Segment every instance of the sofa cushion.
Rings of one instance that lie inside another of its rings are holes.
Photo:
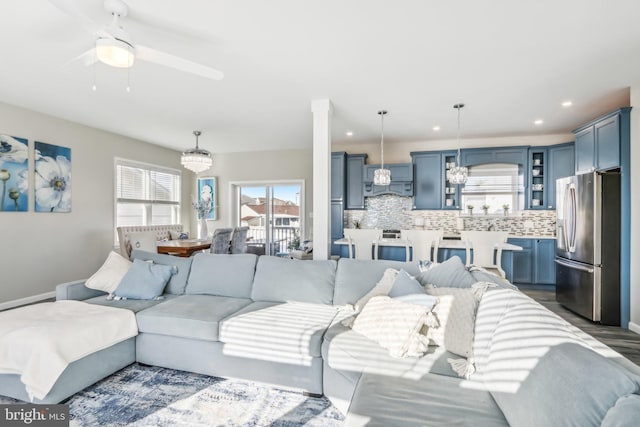
[[[386,269],[390,268],[398,270],[403,269],[412,276],[416,276],[419,272],[417,263],[407,263],[398,261],[378,260],[361,260],[340,258],[336,272],[334,297],[333,302],[336,305],[353,304],[374,287],[383,276]]]
[[[513,307],[501,319],[493,337],[484,380],[510,424],[521,426],[559,425],[600,426],[607,412],[620,397],[636,392],[640,389],[637,376],[589,348],[565,326],[564,321],[535,302],[529,301]]]
[[[415,426],[446,427],[453,426],[486,427],[509,426],[489,392],[485,390],[481,383],[438,375],[428,374],[418,381],[406,378],[373,375],[367,372],[362,376],[357,386],[345,420],[345,426],[354,427],[376,427],[401,426],[406,427]]]
[[[492,283],[502,288],[517,290],[518,288],[512,284],[506,279],[501,277],[496,274],[481,267],[477,266],[471,266],[469,271],[473,277],[476,282],[485,282]]]
[[[319,357],[322,337],[337,313],[337,308],[329,305],[298,302],[277,303],[261,301],[250,304],[222,321],[220,328],[220,341],[225,343],[224,353],[231,355],[287,363],[308,365],[313,357]],[[301,263],[307,263],[307,261],[297,261]]]
[[[257,256],[253,254],[221,254],[199,253],[194,256],[185,291],[186,294],[203,294],[242,298],[250,298]]]
[[[330,328],[326,332],[323,341],[321,352],[323,358],[329,367],[340,372],[351,381],[355,383],[364,371],[391,377],[400,376],[417,380],[429,373],[435,373],[448,376],[457,376],[446,359],[456,356],[441,347],[430,346],[423,357],[409,357],[398,359],[391,356],[388,351],[372,340],[342,324],[340,317],[336,317]]]
[[[82,301],[92,304],[95,304],[131,310],[135,313],[157,305],[162,304],[176,297],[175,295],[164,294],[163,299],[153,300],[124,300],[126,299],[118,300],[108,299],[107,295],[103,295],[87,299]]]
[[[628,427],[637,426],[640,421],[640,395],[636,394],[622,397],[616,402],[615,406],[608,411],[602,423],[602,427]]]
[[[155,299],[161,295],[168,281],[177,269],[173,266],[158,264],[137,259],[135,259],[131,267],[122,279],[120,283],[113,293],[115,296],[130,299],[137,299],[144,300]]]
[[[252,303],[250,299],[204,295],[182,295],[171,300],[138,313],[137,318],[139,331],[143,333],[151,333],[209,341],[219,341],[219,322],[230,315]]]
[[[430,285],[438,287],[454,287],[467,288],[472,286],[477,281],[467,269],[458,256],[454,256],[441,263],[437,264],[425,271],[418,274],[416,278],[423,286]]]
[[[419,294],[424,293],[424,288],[420,284],[415,278],[410,276],[405,270],[400,270],[397,275],[392,287],[388,294],[389,297],[394,298],[414,294]]]
[[[320,260],[302,261],[270,256],[261,256],[257,264],[251,297],[255,301],[267,301],[278,302],[295,301],[311,303],[331,304],[333,300],[334,285],[335,279],[336,262],[331,260]]]
[[[165,289],[165,293],[180,295],[184,293],[192,263],[193,257],[178,257],[165,254],[161,254],[143,251],[135,249],[131,253],[131,260],[140,259],[144,261],[152,261],[157,264],[174,266],[176,268],[176,272],[169,280]]]

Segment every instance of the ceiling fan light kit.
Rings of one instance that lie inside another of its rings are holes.
[[[133,46],[123,41],[118,39],[98,38],[96,41],[96,55],[98,60],[108,65],[119,68],[128,68],[134,65],[135,54]]]
[[[212,156],[209,151],[199,148],[198,139],[202,132],[196,130],[192,132],[196,137],[196,148],[186,150],[182,153],[181,160],[182,166],[196,173],[199,173],[208,170],[212,166],[213,162]]]

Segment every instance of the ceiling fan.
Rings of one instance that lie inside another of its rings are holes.
[[[128,16],[129,7],[123,0],[104,0],[104,9],[113,16],[112,21],[106,25],[99,24],[81,11],[73,0],[48,0],[65,13],[78,21],[82,27],[95,37],[95,46],[77,58],[83,61],[85,65],[90,65],[98,61],[114,67],[125,68],[132,67],[135,60],[141,60],[172,68],[203,77],[216,80],[223,80],[224,74],[220,71],[201,64],[160,51],[133,43],[131,37],[121,24],[119,19]]]

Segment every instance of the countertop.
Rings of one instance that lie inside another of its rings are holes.
[[[508,238],[531,239],[556,239],[556,237],[555,236],[543,235],[521,235],[511,234],[507,236],[509,237]],[[460,234],[456,233],[448,233],[444,234],[444,239],[460,239]]]
[[[444,249],[465,249],[466,245],[461,240],[449,239],[442,239],[439,244],[439,248]],[[402,239],[379,239],[379,246],[398,247],[405,247],[405,241]],[[523,248],[519,246],[507,243],[503,243],[495,246],[500,248],[504,251],[521,251]],[[336,244],[341,245],[347,245],[348,243],[347,239],[343,238],[333,242]]]

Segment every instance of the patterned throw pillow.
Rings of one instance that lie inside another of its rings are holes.
[[[407,303],[393,299],[387,296],[375,296],[369,300],[355,320],[353,326],[353,330],[376,342],[381,346],[389,350],[389,354],[393,357],[402,358],[409,356],[421,356],[426,352],[427,346],[424,337],[419,334],[426,321],[428,311],[422,306]]]
[[[180,232],[172,230],[169,230],[169,232],[171,240],[184,240],[189,239],[189,233],[187,232]]]

